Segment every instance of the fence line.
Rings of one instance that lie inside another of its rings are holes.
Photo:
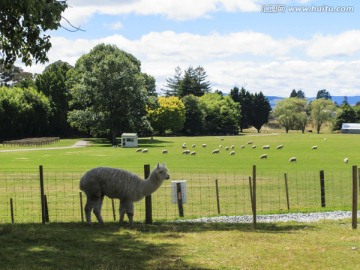
[[[39,171],[0,172],[0,223],[14,223],[42,222],[42,206],[46,206],[48,210],[48,217],[50,222],[79,222],[83,221],[79,192],[79,180],[84,172],[66,172],[48,171],[44,167],[44,195],[46,195],[46,205],[41,199],[39,184]],[[272,172],[260,171],[256,172],[256,214],[295,212],[324,211],[337,209],[346,210],[351,210],[353,204],[353,181],[351,170],[343,172],[324,172],[326,207],[322,207],[322,188],[320,184],[319,172],[302,172],[286,173],[286,182],[284,178],[284,172]],[[249,215],[253,213],[251,194],[249,190],[249,176],[255,177],[250,169],[248,174],[241,172],[214,174],[203,172],[196,174],[189,174],[180,170],[172,174],[172,180],[187,180],[187,203],[183,205],[184,218],[193,218],[219,215],[221,208],[221,215]],[[178,205],[171,202],[171,181],[164,181],[163,185],[152,195],[152,217],[156,220],[164,220],[171,221],[179,218],[179,212]],[[117,216],[119,207],[118,203],[115,199],[115,206],[110,199],[106,198],[103,205],[103,215],[105,222],[114,221],[114,208]],[[146,219],[146,212],[144,200],[135,204],[135,221],[142,221]],[[132,170],[139,175],[144,175],[142,169]]]

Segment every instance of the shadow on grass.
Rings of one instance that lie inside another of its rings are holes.
[[[0,225],[0,269],[137,269],[207,269],[196,265],[187,263],[183,260],[176,244],[168,241],[158,241],[159,236],[170,238],[179,238],[181,233],[198,233],[210,231],[239,231],[253,233],[292,233],[306,228],[311,229],[313,228],[305,224],[270,224],[264,223],[258,224],[256,229],[250,224],[208,223],[190,223],[164,222],[148,225],[141,223],[135,223],[134,228],[130,230],[127,225],[123,225],[113,222],[103,226],[96,223],[91,226],[83,223],[53,223],[45,225],[39,224],[32,224]],[[151,233],[151,240],[147,241],[149,235]]]
[[[164,147],[164,144],[170,144],[174,142],[172,142],[167,141],[158,139],[146,138],[141,138],[137,141],[139,142],[139,147],[145,147],[149,148],[156,147]],[[90,141],[93,146],[100,147],[113,147],[110,140],[105,138],[88,138],[87,141]],[[121,147],[121,140],[122,139],[118,138],[118,146]]]

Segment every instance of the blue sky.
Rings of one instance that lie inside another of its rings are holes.
[[[251,92],[262,92],[267,95],[289,96],[292,89],[303,90],[307,97],[315,96],[318,90],[326,89],[333,95],[360,95],[360,6],[357,0],[334,0],[330,1],[308,0],[196,0],[125,0],[121,1],[111,0],[100,1],[94,0],[68,0],[69,7],[63,15],[73,24],[80,27],[86,31],[70,32],[63,29],[51,32],[53,47],[49,53],[50,63],[61,60],[74,65],[79,57],[100,43],[114,44],[138,58],[142,63],[142,71],[155,77],[158,91],[164,87],[166,78],[172,77],[177,66],[181,68],[203,66],[207,72],[208,78],[214,88],[228,93],[233,86],[244,87]],[[24,70],[41,73],[46,65],[35,65]],[[290,12],[293,7],[312,8],[313,12]],[[328,11],[341,7],[342,12]],[[262,12],[262,10],[275,11],[277,8],[281,12]],[[350,11],[343,10],[350,7]],[[64,20],[63,25],[68,26]]]

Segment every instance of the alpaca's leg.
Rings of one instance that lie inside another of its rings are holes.
[[[119,221],[120,223],[124,221],[124,218],[126,210],[126,204],[121,202],[120,200],[119,209],[119,214],[120,218]]]
[[[134,210],[134,206],[133,202],[127,202],[126,205],[126,213],[128,217],[130,226],[133,226],[133,222]]]
[[[103,224],[104,223],[101,215],[101,210],[104,196],[103,198],[103,196],[99,198],[96,202],[94,206],[94,213],[99,223]]]
[[[92,200],[88,198],[87,197],[87,201],[85,207],[84,207],[86,219],[87,223],[91,224],[91,213],[94,208],[94,207],[96,203],[96,201]]]

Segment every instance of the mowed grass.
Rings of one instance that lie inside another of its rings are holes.
[[[107,141],[99,139],[89,139],[91,145],[87,147],[50,150],[5,152],[0,152],[0,171],[11,170],[37,169],[39,165],[43,165],[45,169],[63,171],[84,171],[97,166],[108,166],[134,170],[143,168],[143,164],[149,164],[153,167],[159,162],[166,162],[167,166],[172,173],[197,173],[201,172],[218,173],[241,171],[251,171],[254,164],[259,170],[278,171],[283,173],[298,171],[340,171],[347,170],[353,165],[360,164],[360,156],[358,152],[360,145],[360,135],[295,133],[286,134],[282,133],[277,134],[265,133],[263,134],[250,134],[235,136],[183,137],[167,137],[141,138],[139,148],[148,148],[148,153],[137,153],[134,148],[113,148]],[[62,140],[58,143],[46,147],[70,146],[74,144],[77,140]],[[181,147],[183,143],[187,143],[187,150],[196,151],[196,156],[184,155]],[[225,147],[235,146],[235,156],[229,156],[230,150],[226,151]],[[218,148],[221,144],[220,154],[212,154],[212,150]],[[19,148],[13,147],[0,147],[0,150],[14,150]],[[289,158],[294,156],[298,159],[296,163],[290,163]],[[259,160],[262,154],[268,154],[267,160]],[[285,146],[282,150],[277,150],[276,146],[281,144]],[[262,149],[262,145],[271,145],[269,150]],[[344,164],[343,159],[349,157],[349,164]],[[161,154],[163,149],[168,150],[168,154]],[[313,145],[318,147],[317,151],[311,149]],[[201,144],[207,144],[206,148],[201,147]],[[256,149],[252,149],[252,145],[257,145]],[[250,140],[253,144],[249,145]],[[193,143],[196,147],[192,148]],[[245,148],[241,149],[242,144]]]
[[[305,269],[360,269],[360,237],[358,231],[351,229],[348,221],[323,222],[306,224],[298,223],[287,223],[259,224],[255,230],[250,224],[197,224],[157,223],[153,225],[145,225],[136,223],[134,228],[122,227],[114,223],[103,226],[89,226],[78,223],[57,223],[45,225],[37,224],[9,225],[0,225],[0,269],[145,269]]]

